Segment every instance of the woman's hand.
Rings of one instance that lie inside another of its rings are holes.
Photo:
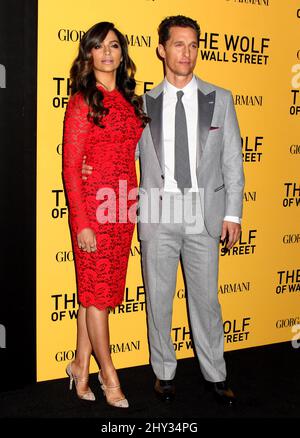
[[[96,237],[94,231],[90,228],[83,228],[77,236],[78,247],[84,251],[88,252],[88,253],[97,251],[97,244]]]

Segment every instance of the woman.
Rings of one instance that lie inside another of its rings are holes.
[[[67,366],[67,372],[70,378],[70,390],[74,380],[78,398],[93,401],[95,397],[88,385],[89,365],[92,351],[99,366],[98,378],[107,401],[112,406],[128,408],[128,402],[121,389],[118,377],[110,354],[108,312],[123,301],[127,266],[134,225],[134,221],[128,219],[124,222],[124,212],[122,212],[122,221],[118,221],[120,205],[127,200],[127,211],[135,207],[136,198],[129,201],[119,192],[120,181],[125,182],[129,192],[137,186],[135,166],[135,148],[144,127],[148,120],[142,109],[142,100],[135,95],[135,66],[128,54],[127,40],[110,22],[100,22],[89,29],[81,41],[78,55],[73,64],[70,72],[72,93],[66,112],[64,126],[63,165],[63,175],[69,206],[69,217],[75,261],[79,304],[77,323],[77,343],[75,360]],[[115,202],[103,208],[99,200],[107,188],[115,193]],[[93,174],[86,181],[82,181],[81,168],[84,155],[93,169]],[[106,214],[115,220],[102,221]]]

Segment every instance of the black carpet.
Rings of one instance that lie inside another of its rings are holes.
[[[173,428],[177,425],[177,432],[182,432],[183,424],[192,429],[193,423],[200,425],[205,422],[214,420],[216,426],[219,420],[273,419],[298,419],[296,427],[299,427],[300,411],[300,348],[293,348],[290,342],[275,344],[224,353],[231,385],[238,398],[238,404],[233,408],[225,408],[219,405],[204,388],[202,376],[196,358],[179,360],[176,376],[176,398],[172,403],[167,405],[156,399],[153,389],[154,377],[150,365],[118,370],[123,390],[129,400],[130,406],[127,410],[110,407],[105,401],[95,373],[90,376],[90,385],[96,396],[96,402],[88,402],[77,399],[74,391],[69,391],[67,378],[39,383],[17,390],[0,393],[0,421],[12,426],[21,425],[22,429],[27,425],[36,426],[44,422],[44,431],[50,426],[54,426],[59,430],[68,423],[68,431],[72,425],[77,429],[83,422],[85,427],[93,425],[99,431],[104,432],[121,424],[141,424],[139,431],[146,427],[152,432],[151,428],[156,427],[158,432],[162,432],[163,427]]]

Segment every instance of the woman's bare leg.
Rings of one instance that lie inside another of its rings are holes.
[[[108,309],[100,310],[93,306],[87,307],[87,318],[86,318],[88,334],[96,359],[101,370],[101,375],[106,386],[115,386],[119,385],[119,379],[112,360],[109,346],[110,346],[108,315]],[[114,398],[123,398],[124,396],[120,388],[119,390],[114,390]]]
[[[87,327],[86,320],[87,309],[80,304],[77,317],[77,336],[76,355],[75,359],[72,364],[72,370],[73,374],[80,378],[88,378],[90,361],[92,351],[92,347],[88,333]],[[78,381],[77,385],[77,389],[79,393],[86,392],[88,389],[88,382],[82,382]]]

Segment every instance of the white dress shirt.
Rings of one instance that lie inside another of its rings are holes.
[[[194,75],[191,80],[187,85],[181,89],[175,88],[165,77],[164,84],[163,111],[163,135],[164,157],[165,168],[164,191],[179,193],[180,191],[177,186],[177,183],[174,176],[175,162],[175,109],[177,101],[177,91],[181,90],[184,94],[182,100],[186,115],[189,152],[189,159],[190,165],[192,186],[189,192],[195,192],[199,191],[196,174],[197,133],[198,127],[198,89],[196,79]],[[232,216],[226,216],[223,220],[240,223],[240,218]]]

